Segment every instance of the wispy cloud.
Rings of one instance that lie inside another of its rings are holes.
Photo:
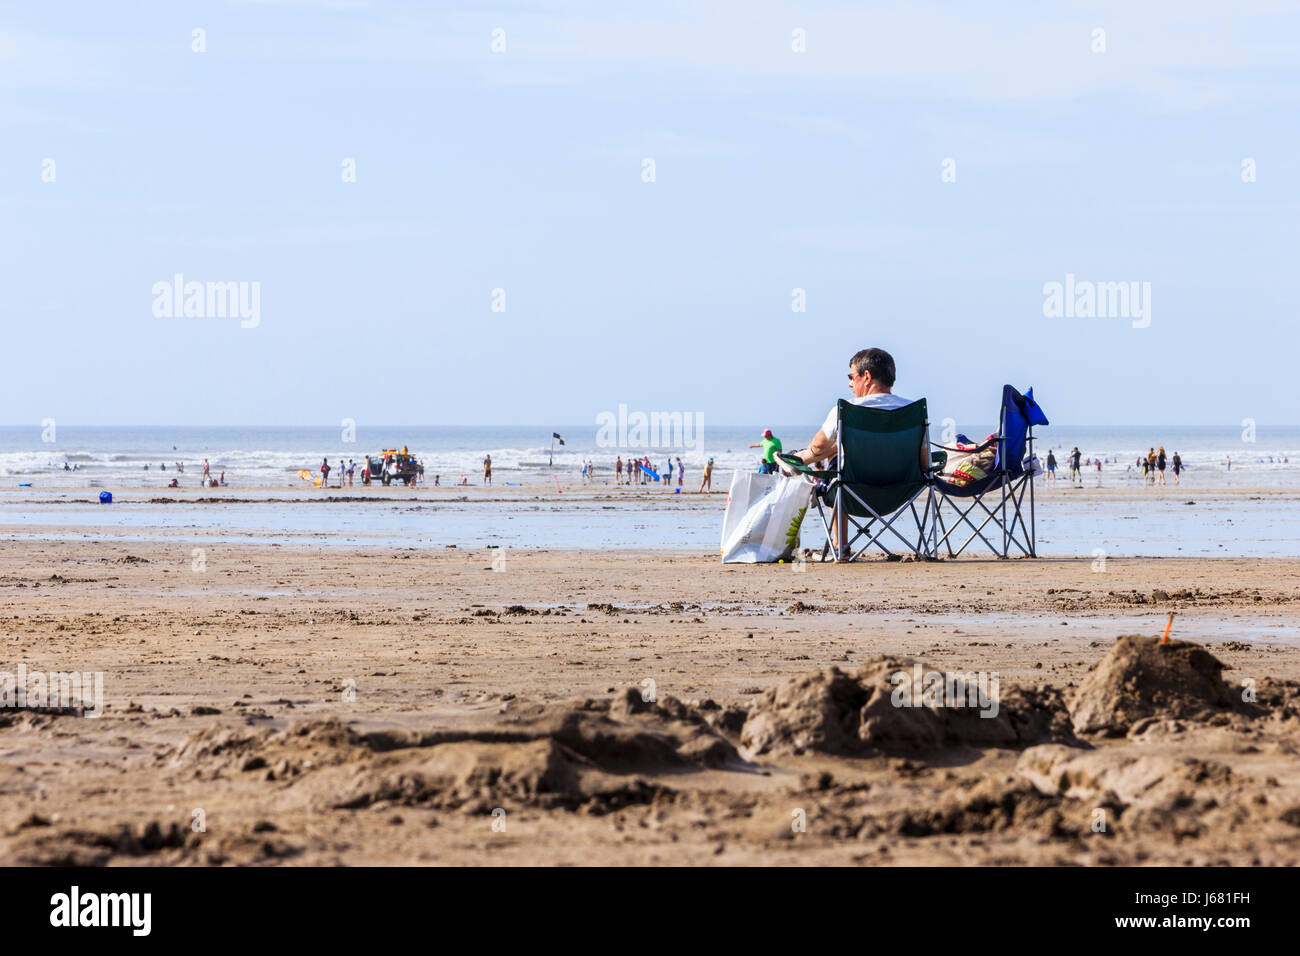
[[[613,145],[600,148],[595,151],[595,156],[600,159],[611,159],[637,161],[645,157],[662,158],[707,158],[734,155],[743,151],[739,145],[690,134],[683,134],[668,130],[656,130],[637,135],[635,145]]]

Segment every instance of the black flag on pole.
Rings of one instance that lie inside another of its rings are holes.
[[[553,439],[558,440],[561,445],[564,445],[565,443],[564,439],[557,433],[553,433]]]

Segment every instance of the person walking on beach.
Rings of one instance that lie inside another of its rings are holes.
[[[1053,450],[1049,449],[1046,462],[1047,473],[1049,482],[1054,482],[1056,478],[1057,461],[1054,455]]]
[[[714,458],[709,458],[704,468],[702,481],[697,493],[703,493],[706,489],[711,491],[711,477],[714,465]]]
[[[1231,471],[1231,460],[1230,456],[1226,456],[1227,471]]]
[[[1157,453],[1157,459],[1156,464],[1158,472],[1158,483],[1162,486],[1166,486],[1165,472],[1167,465],[1167,459],[1166,452],[1163,446],[1160,446]]]
[[[1171,460],[1172,468],[1176,485],[1180,485],[1180,475],[1183,465],[1179,453],[1175,451]]]
[[[1149,483],[1154,485],[1156,478],[1156,466],[1157,458],[1154,447],[1151,447],[1146,458],[1146,466],[1145,470]]]
[[[483,463],[484,473],[484,486],[491,486],[492,482],[492,468],[490,453],[485,456]]]
[[[677,477],[677,485],[679,489],[682,487],[684,479],[684,466],[680,457],[676,457]]]
[[[670,457],[665,460],[664,470],[661,474],[662,483],[665,490],[668,490],[672,483],[673,471],[673,465],[672,458]]]
[[[1082,486],[1082,479],[1080,463],[1081,461],[1081,453],[1076,445],[1070,454],[1071,476],[1072,485],[1077,485]]]
[[[337,471],[338,471],[338,487],[341,489],[344,485],[345,468],[343,460],[341,458],[339,464]]]
[[[763,453],[760,464],[760,473],[769,474],[776,472],[775,454],[783,450],[780,439],[775,438],[771,429],[765,429],[762,434],[762,442],[750,444],[748,448],[763,448]]]
[[[204,459],[203,477],[205,481],[210,478],[210,467],[208,459]]]
[[[623,461],[620,454],[616,460],[616,486],[621,485],[623,480]]]
[[[320,468],[320,472],[322,477],[321,487],[324,488],[328,487],[328,479],[330,468],[327,458],[323,458]]]

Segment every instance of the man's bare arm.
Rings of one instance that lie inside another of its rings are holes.
[[[823,431],[819,429],[807,448],[798,453],[798,457],[807,465],[823,459],[833,457],[836,452],[836,445],[826,437]]]

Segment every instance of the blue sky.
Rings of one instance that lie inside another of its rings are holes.
[[[929,397],[932,417],[989,421],[1003,381],[1033,387],[1054,421],[1081,424],[1295,424],[1300,186],[1300,11],[1294,3],[878,4],[521,2],[501,4],[291,1],[105,4],[0,2],[0,308],[5,338],[0,421],[16,424],[331,424],[343,419],[424,424],[591,423],[602,409],[698,411],[715,423],[817,422],[845,388],[847,357],[868,344],[888,348],[898,361],[900,394]],[[152,287],[179,272],[188,280],[260,282],[260,320],[154,316]],[[1044,317],[1044,285],[1069,274],[1086,281],[1151,283],[1151,320]],[[791,311],[794,288],[806,289],[807,312]],[[506,312],[491,311],[495,288],[505,289]],[[1256,182],[1241,181],[1245,158],[1255,160]],[[643,182],[643,159],[655,160],[655,182]],[[793,51],[793,30],[805,30],[806,52]],[[356,182],[341,177],[346,158],[356,160]],[[43,160],[54,159],[55,181],[42,182]],[[194,29],[204,30],[205,52],[192,51]]]

